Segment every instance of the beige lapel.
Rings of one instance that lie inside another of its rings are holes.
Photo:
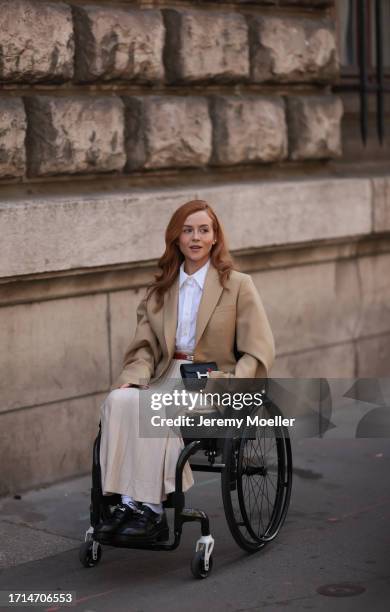
[[[219,280],[219,276],[216,268],[210,263],[210,265],[206,277],[201,300],[198,312],[196,328],[196,337],[195,344],[197,345],[214,310],[221,294],[223,290]]]
[[[224,288],[220,284],[218,272],[214,266],[210,264],[206,277],[201,301],[199,307],[196,328],[196,344],[198,343],[213,312]],[[164,336],[169,357],[173,354],[175,347],[175,343],[178,315],[179,281],[179,274],[173,285],[166,293],[164,297],[163,314],[163,324]]]
[[[175,347],[176,330],[177,326],[178,312],[179,279],[179,274],[174,283],[164,296],[163,315],[163,325],[164,335],[169,357],[173,354]]]

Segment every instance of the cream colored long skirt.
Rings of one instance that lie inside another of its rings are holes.
[[[101,408],[101,433],[100,460],[103,496],[115,493],[126,494],[138,501],[153,503],[159,503],[166,499],[167,494],[175,490],[175,472],[178,457],[184,445],[182,438],[169,427],[159,428],[158,437],[140,438],[140,395],[143,391],[133,387],[122,389],[115,389],[107,397]],[[165,375],[150,388],[155,393],[161,392],[166,393],[170,391],[170,380],[180,379],[180,364],[189,362],[178,360],[173,360]],[[183,491],[189,489],[194,483],[191,469],[187,461],[183,473]]]

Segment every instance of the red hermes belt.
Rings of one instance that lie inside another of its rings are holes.
[[[186,360],[193,361],[194,359],[194,355],[191,355],[180,352],[175,352],[173,356],[173,359],[182,360]]]

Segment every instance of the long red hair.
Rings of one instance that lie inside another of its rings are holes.
[[[148,290],[148,298],[156,292],[157,311],[162,307],[164,294],[173,284],[178,274],[181,263],[184,261],[184,256],[181,252],[177,243],[186,219],[190,215],[199,211],[206,211],[212,221],[216,244],[211,248],[210,258],[212,265],[217,269],[221,285],[225,286],[231,271],[234,267],[233,261],[228,249],[222,227],[214,211],[206,201],[202,200],[193,200],[184,204],[177,209],[172,216],[168,224],[165,235],[166,248],[164,253],[158,262],[158,267],[162,270],[156,276]]]

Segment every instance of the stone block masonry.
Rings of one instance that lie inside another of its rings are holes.
[[[7,99],[0,99],[0,177],[14,177],[23,176],[25,172],[25,149],[24,145],[26,129],[26,121],[24,107],[21,99],[17,98],[9,98]]]
[[[15,82],[34,82],[51,80],[57,82],[71,79],[73,75],[74,40],[71,8],[66,4],[50,2],[38,2],[30,0],[0,0],[1,31],[0,38],[0,80]]]
[[[263,299],[275,337],[278,355],[273,376],[388,376],[389,350],[390,181],[388,176],[366,177],[364,162],[360,176],[349,177],[349,164],[322,163],[340,154],[341,103],[330,91],[339,78],[334,28],[338,18],[330,0],[0,0],[0,347],[0,371],[6,383],[0,406],[1,495],[20,492],[24,489],[90,471],[91,448],[98,429],[99,406],[121,368],[123,353],[136,327],[136,308],[164,250],[164,231],[173,211],[189,199],[209,200],[226,230],[228,243],[242,271],[250,273]]]
[[[212,148],[212,128],[207,99],[199,97],[189,97],[169,96],[163,97],[148,96],[124,98],[126,109],[126,149],[128,161],[127,170],[178,167],[197,167],[206,165],[210,159]]]
[[[334,26],[329,20],[312,20],[299,18],[255,17],[250,20],[251,80],[255,82],[272,81],[325,81],[333,79],[337,76],[339,66],[337,54]]]
[[[0,356],[0,368],[3,380],[0,414],[6,410],[60,400],[61,398],[89,394],[98,388],[103,389],[109,387],[107,345],[108,339],[106,334],[96,334],[96,329],[105,329],[107,300],[105,294],[67,299],[52,300],[39,304],[22,304],[1,309],[0,332],[0,345],[4,348]],[[50,235],[42,236],[42,241],[50,241]],[[73,249],[82,247],[78,244]]]
[[[248,30],[244,16],[234,13],[214,13],[198,10],[165,10],[164,14],[167,31],[165,58],[169,81],[174,82],[182,82],[217,81],[221,82],[247,80],[249,76],[249,63]]]
[[[110,172],[122,170],[126,160],[124,149],[124,123],[123,104],[119,98],[109,97],[90,98],[86,97],[56,98],[48,96],[34,96],[25,100],[29,123],[27,144],[30,176],[45,176],[65,174]]]
[[[22,490],[88,472],[91,468],[91,451],[99,423],[99,408],[106,394],[98,394],[93,396],[81,397],[47,405],[39,406],[25,410],[18,410],[1,415],[0,442],[0,459],[2,467],[2,477],[0,481],[0,496],[18,492]],[[40,544],[42,541],[42,532],[40,532]],[[19,531],[22,526],[17,525]]]
[[[289,97],[287,105],[288,113],[290,158],[294,160],[329,158],[341,156],[341,131],[340,126],[343,109],[342,103],[339,98],[331,96],[302,96],[300,97]]]
[[[287,155],[287,131],[285,118],[284,101],[276,96],[272,98],[255,96],[239,97],[215,97],[212,106],[212,113],[214,125],[214,146],[213,163],[221,165],[248,163],[270,162],[284,159]]]
[[[338,64],[333,23],[314,7],[324,7],[326,2],[315,3],[310,17],[293,16],[287,8],[283,17],[283,5],[305,6],[305,2],[251,2],[251,7],[268,5],[266,12],[244,11],[245,2],[223,3],[176,7],[142,8],[134,3],[84,2],[73,4],[51,0],[0,0],[3,27],[0,33],[0,80],[13,89],[14,108],[2,97],[4,110],[0,116],[0,178],[7,180],[22,177],[32,179],[67,175],[148,171],[164,169],[199,168],[268,163],[293,160],[328,159],[340,155],[341,104],[317,86],[330,82],[337,74]],[[297,83],[305,81],[310,92],[295,99],[287,83]],[[268,83],[266,96],[252,91],[251,83]],[[288,100],[288,120],[286,128],[285,105],[282,95]],[[277,17],[269,8],[276,4],[279,8]],[[25,103],[25,119],[20,100],[23,96]]]
[[[109,6],[85,6],[74,8],[74,21],[76,37],[76,79],[84,81],[120,79],[127,80],[135,80],[139,82],[161,82],[164,76],[164,70],[162,58],[165,32],[161,12],[153,10],[134,10],[124,9]]]

